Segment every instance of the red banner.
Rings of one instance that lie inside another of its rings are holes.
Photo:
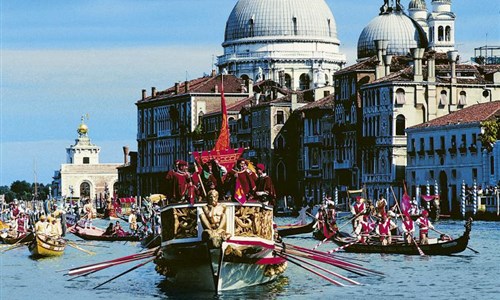
[[[221,90],[221,102],[222,122],[220,132],[214,148],[213,150],[216,151],[226,150],[230,148],[230,133],[228,123],[228,119],[226,105],[223,88],[223,84]]]
[[[215,150],[211,151],[194,152],[193,155],[195,160],[201,165],[202,165],[214,159],[218,161],[220,165],[224,166],[228,171],[232,169],[236,163],[236,161],[240,158],[243,153],[244,149],[242,147],[237,149],[229,149],[218,151]]]

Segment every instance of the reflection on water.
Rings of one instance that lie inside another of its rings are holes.
[[[290,263],[285,274],[272,283],[224,293],[218,296],[208,292],[177,290],[154,271],[154,264],[149,264],[111,282],[96,290],[92,288],[140,262],[113,268],[69,281],[61,270],[120,257],[140,251],[138,243],[126,243],[86,242],[88,246],[80,245],[85,249],[95,251],[96,255],[89,255],[69,247],[62,257],[35,260],[31,259],[27,247],[12,250],[0,255],[0,299],[27,299],[26,294],[18,291],[35,291],[36,299],[129,299],[316,299],[396,299],[428,299],[432,298],[445,299],[497,299],[500,291],[500,281],[498,277],[500,266],[500,256],[497,249],[500,242],[500,222],[474,222],[469,247],[481,252],[476,254],[469,250],[455,256],[417,256],[339,253],[338,257],[384,273],[385,277],[350,274],[343,270],[328,268],[363,284],[363,286],[336,287],[325,280]],[[442,221],[435,225],[440,230],[458,238],[463,232],[463,221]],[[299,236],[286,238],[285,242],[309,248],[313,247],[319,242],[311,238],[311,233]],[[336,248],[333,243],[325,243],[318,249],[326,251]],[[282,218],[276,220],[282,224],[292,223],[294,219]],[[78,240],[75,236],[69,235],[70,240]]]

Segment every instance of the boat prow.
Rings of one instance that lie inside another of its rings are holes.
[[[53,238],[49,236],[42,234],[36,234],[34,241],[28,245],[29,250],[33,257],[46,257],[59,256],[63,255],[66,245],[66,241],[61,238]]]
[[[244,205],[232,202],[219,204],[225,206],[225,217],[227,221],[224,229],[208,230],[204,228],[201,219],[204,213],[203,208],[206,204],[197,204],[193,205],[185,204],[169,205],[162,208],[161,216],[162,220],[162,249],[161,256],[155,260],[158,272],[166,276],[176,287],[202,290],[219,291],[231,290],[265,283],[273,280],[286,269],[286,263],[284,259],[273,256],[274,244],[273,217],[272,207],[265,206],[259,203],[248,203]]]

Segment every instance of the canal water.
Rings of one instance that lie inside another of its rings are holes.
[[[361,263],[368,268],[383,272],[385,277],[371,276],[367,277],[355,275],[339,269],[327,267],[338,273],[349,277],[363,284],[359,286],[338,287],[317,276],[294,265],[290,264],[285,274],[273,283],[234,291],[225,292],[221,295],[196,291],[181,291],[172,289],[155,271],[152,263],[129,273],[95,290],[93,287],[132,267],[134,263],[128,265],[111,268],[88,276],[70,280],[61,270],[107,260],[135,253],[141,250],[138,243],[128,242],[86,242],[85,249],[95,251],[96,255],[89,255],[78,250],[68,247],[62,257],[37,260],[30,259],[27,247],[19,248],[0,254],[0,300],[7,299],[141,299],[320,299],[433,299],[500,299],[500,222],[487,222],[479,221],[473,223],[469,246],[480,253],[476,254],[470,250],[451,256],[434,256],[428,257],[397,255],[338,253],[344,258],[365,261]],[[435,224],[437,229],[456,237],[464,232],[463,221],[446,220]],[[309,233],[284,239],[286,243],[312,248],[318,243]],[[335,248],[335,244],[327,243],[320,246],[319,250],[327,251]],[[295,221],[290,218],[276,218],[277,224],[287,224]],[[78,238],[70,234],[67,239],[78,241]]]

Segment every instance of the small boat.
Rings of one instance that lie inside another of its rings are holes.
[[[278,233],[280,237],[282,237],[307,233],[313,232],[316,221],[313,221],[309,223],[304,225],[305,224],[299,225],[290,225],[278,226]]]
[[[162,227],[162,239],[160,256],[155,259],[156,270],[177,288],[188,288],[192,290],[205,290],[217,292],[242,288],[272,281],[285,271],[287,265],[284,259],[273,255],[274,248],[273,209],[260,203],[246,203],[242,205],[236,202],[225,202],[217,204],[224,206],[225,227],[216,230],[204,229],[203,217],[205,213],[203,209],[207,204],[199,203],[193,205],[187,204],[173,204],[165,206],[161,209]]]
[[[31,242],[34,240],[34,236],[32,232],[28,232],[16,237],[12,237],[7,235],[3,236],[0,236],[4,244],[14,244],[27,242]]]
[[[104,235],[105,230],[95,227],[89,228],[85,228],[78,225],[73,226],[69,228],[69,232],[70,232],[79,237],[85,240],[108,241],[139,241],[141,237],[133,235],[118,236],[112,235]]]
[[[366,244],[356,243],[357,239],[352,236],[349,235],[345,236],[336,236],[332,238],[332,241],[338,245],[345,247],[343,251],[357,253],[377,253],[394,254],[419,255],[420,253],[415,244],[407,244],[401,241],[393,242],[392,244],[383,246],[378,240],[370,242]],[[419,247],[425,255],[449,255],[462,252],[467,248],[472,224],[472,219],[469,219],[465,224],[465,231],[463,235],[455,239],[447,240],[449,239],[443,240],[435,238],[429,238],[429,244],[422,245],[419,243]]]
[[[35,240],[31,242],[28,246],[30,252],[33,256],[38,257],[42,257],[61,256],[64,252],[66,245],[66,241],[61,238],[53,238],[46,235],[41,234],[37,234]]]

